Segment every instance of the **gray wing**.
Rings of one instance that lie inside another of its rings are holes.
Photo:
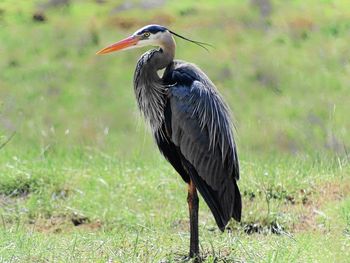
[[[205,81],[194,80],[190,85],[178,84],[169,89],[169,96],[171,115],[171,140],[178,148],[182,155],[191,165],[195,172],[190,173],[191,177],[199,190],[211,209],[219,226],[225,224],[232,217],[239,221],[241,214],[241,198],[236,182],[239,178],[239,166],[236,147],[233,137],[231,122],[228,109],[224,102],[217,92],[215,88]],[[217,210],[218,215],[212,210]],[[200,178],[192,178],[198,175]]]

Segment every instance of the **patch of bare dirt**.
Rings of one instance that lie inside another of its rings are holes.
[[[324,225],[317,223],[317,217],[326,215],[322,212],[322,207],[326,204],[330,202],[339,201],[349,196],[350,192],[350,182],[345,182],[337,183],[333,182],[329,182],[322,185],[318,186],[314,193],[310,196],[303,202],[303,206],[299,215],[299,223],[294,224],[292,228],[293,232],[299,232],[324,229]]]
[[[301,189],[296,192],[290,192],[282,187],[274,187],[263,190],[259,189],[255,190],[246,190],[241,192],[249,211],[249,206],[255,207],[254,203],[265,199],[269,202],[274,200],[279,203],[278,213],[281,218],[274,218],[274,216],[267,218],[254,219],[242,222],[237,227],[241,229],[248,234],[282,234],[290,232],[293,233],[308,231],[320,231],[324,232],[330,230],[327,215],[324,211],[324,207],[330,204],[339,202],[350,195],[350,181],[344,181],[337,182],[329,182],[314,186],[307,189]]]
[[[30,221],[30,227],[34,231],[46,233],[56,233],[69,232],[78,229],[82,229],[85,231],[96,231],[100,230],[102,226],[102,222],[100,220],[92,221],[86,217],[79,217],[76,215],[69,216],[65,215],[55,215],[57,216],[52,216],[48,218],[41,218]]]

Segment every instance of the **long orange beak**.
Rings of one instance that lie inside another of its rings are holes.
[[[139,40],[138,38],[134,36],[131,36],[118,42],[108,46],[102,49],[95,54],[104,54],[116,51],[119,51],[127,48],[137,44]]]

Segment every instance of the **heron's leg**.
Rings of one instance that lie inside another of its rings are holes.
[[[189,208],[190,224],[190,252],[189,254],[190,258],[199,257],[199,249],[198,228],[198,215],[199,201],[196,188],[192,180],[190,180],[190,182],[188,186],[188,195],[187,200]]]

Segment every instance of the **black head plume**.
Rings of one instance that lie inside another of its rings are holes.
[[[214,47],[210,44],[206,43],[193,40],[190,39],[180,35],[168,29],[169,32],[174,35],[185,40],[193,43],[203,48],[207,51],[209,52],[208,48],[206,46],[210,47]]]

